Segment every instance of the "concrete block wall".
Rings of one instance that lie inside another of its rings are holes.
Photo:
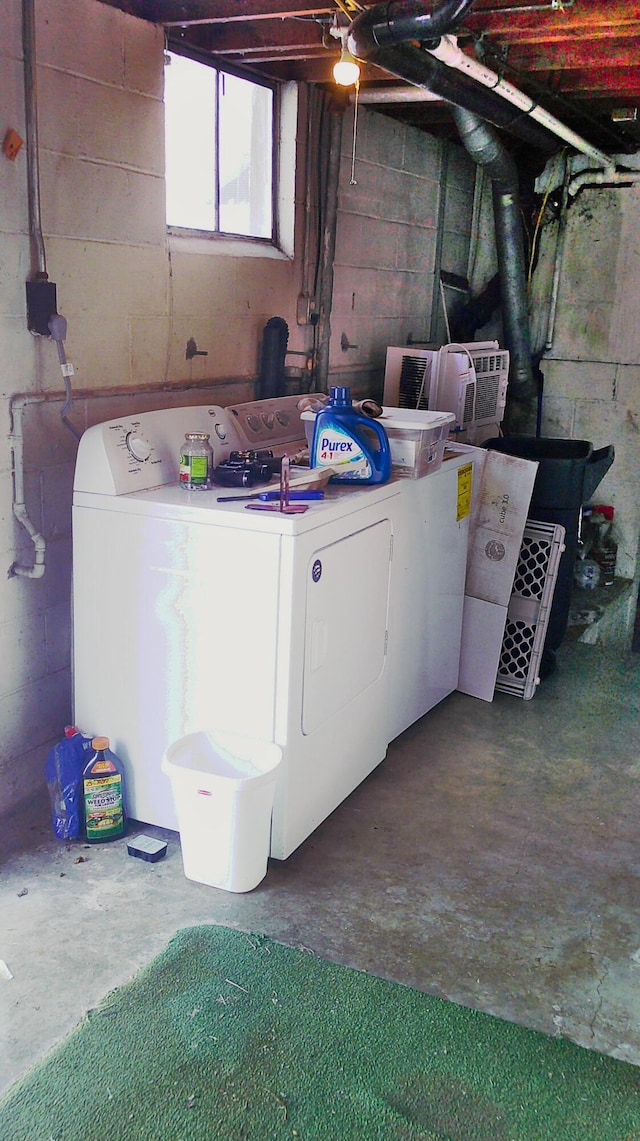
[[[301,254],[305,128],[299,131],[296,192],[296,255],[234,256],[227,246],[167,240],[164,215],[163,36],[157,28],[93,0],[35,0],[42,215],[49,278],[57,284],[58,308],[68,321],[66,351],[75,368],[72,420],[77,429],[132,411],[178,403],[233,403],[253,398],[262,330],[270,315],[281,315],[290,326],[289,348],[309,349],[312,329],[296,325],[296,303],[302,280]],[[0,816],[43,789],[43,765],[47,749],[71,718],[70,645],[71,541],[71,493],[76,443],[60,421],[62,379],[54,344],[31,336],[26,328],[25,282],[31,275],[25,147],[14,163],[0,156],[0,656]],[[412,330],[416,336],[430,325],[435,217],[438,210],[440,145],[371,111],[360,110],[363,149],[359,187],[349,188],[350,150],[346,140],[341,175],[338,247],[351,252],[337,270],[331,370],[344,367],[339,341],[343,327],[358,344],[365,384],[370,361],[380,377],[386,344]],[[34,552],[25,531],[13,518],[10,431],[10,398],[20,392],[39,399],[24,412],[25,487],[28,511],[47,541],[45,576],[34,581],[6,574],[15,560],[30,565]],[[0,7],[0,70],[3,80],[1,135],[11,126],[25,137],[21,0],[6,0]],[[468,172],[454,183],[451,199],[464,219],[472,213]],[[191,336],[208,355],[186,361],[186,343]],[[458,235],[458,220],[450,216],[446,224]]]
[[[346,116],[343,133],[336,246],[330,366],[334,372],[341,371],[359,387],[381,391],[387,345],[405,345],[409,336],[418,341],[430,341],[437,251],[440,240],[442,269],[467,276],[473,204],[475,169],[462,148],[415,131],[387,116],[358,113],[352,183],[353,111]],[[441,314],[437,326],[441,339],[446,340]],[[352,348],[341,349],[342,333]],[[435,302],[440,306],[436,281]]]
[[[640,328],[637,313],[637,297],[640,280],[640,243],[637,232],[640,215],[640,186],[583,188],[569,209],[553,345],[545,354],[541,366],[545,377],[542,430],[544,435],[590,440],[596,449],[614,443],[616,459],[594,496],[596,502],[613,504],[619,540],[617,573],[623,578],[639,579],[640,499],[637,486],[640,467]],[[630,637],[628,625],[622,642],[628,644]],[[556,236],[550,231],[547,241],[553,243]]]

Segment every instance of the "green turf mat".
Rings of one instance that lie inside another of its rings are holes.
[[[135,980],[114,991],[0,1101],[0,1137],[17,1141],[397,1141],[640,1141],[640,1068],[393,983],[317,959],[312,953],[288,948],[263,937],[212,925],[182,930]]]

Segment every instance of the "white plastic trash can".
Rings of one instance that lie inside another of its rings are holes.
[[[184,873],[188,879],[233,892],[247,892],[257,886],[266,875],[270,844],[271,818],[277,771],[282,759],[281,749],[277,745],[217,731],[200,731],[181,738],[166,749],[161,767],[170,779],[180,833]]]

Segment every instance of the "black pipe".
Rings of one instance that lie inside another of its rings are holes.
[[[444,0],[430,13],[425,12],[425,5],[417,0],[406,3],[379,4],[360,13],[349,26],[347,47],[355,57],[372,62],[403,81],[428,90],[436,96],[454,105],[476,113],[496,126],[512,132],[528,144],[549,154],[557,150],[558,143],[553,134],[530,118],[528,114],[464,73],[450,67],[428,52],[407,42],[413,40],[437,42],[440,37],[454,29],[471,7],[472,0]]]
[[[505,346],[510,352],[509,407],[507,415],[512,431],[530,418],[537,398],[537,389],[531,358],[526,265],[517,168],[514,161],[490,126],[473,113],[454,107],[453,114],[463,145],[475,163],[485,168],[492,182],[494,219]]]
[[[425,12],[425,5],[419,0],[398,1],[380,4],[366,10],[351,23],[349,31],[348,47],[352,54],[367,59],[375,49],[405,42],[410,39],[422,42],[437,42],[441,36],[454,30],[462,20],[475,0],[443,0],[434,6],[433,12]]]
[[[436,96],[452,104],[474,112],[495,125],[516,135],[529,145],[550,155],[557,150],[558,142],[552,134],[529,117],[527,113],[507,101],[490,89],[482,86],[465,73],[451,68],[424,50],[408,45],[376,50],[368,56],[370,61],[407,83],[426,89]]]

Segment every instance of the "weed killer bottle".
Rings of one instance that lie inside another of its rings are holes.
[[[339,469],[331,478],[331,482],[351,482],[373,484],[386,482],[391,474],[391,457],[388,439],[384,427],[375,420],[354,408],[348,387],[336,386],[330,389],[329,403],[316,414],[311,452],[311,467],[335,467]]]
[[[83,789],[85,832],[87,842],[98,843],[113,840],[123,836],[126,828],[124,774],[122,763],[109,747],[110,743],[108,737],[95,737],[92,742],[92,755],[83,772]]]

